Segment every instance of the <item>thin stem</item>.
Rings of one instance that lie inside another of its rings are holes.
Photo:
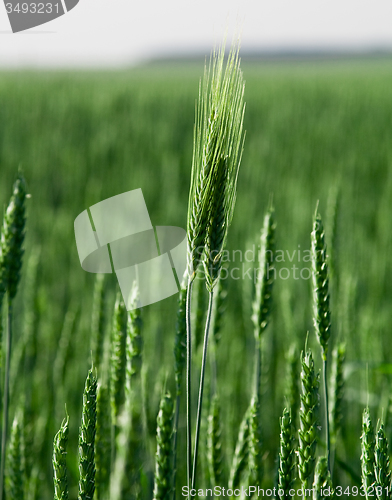
[[[259,401],[260,401],[260,390],[261,368],[261,337],[260,335],[256,337],[255,354],[255,394]]]
[[[192,448],[191,425],[191,298],[193,281],[189,277],[188,284],[186,302],[186,319],[187,341],[186,373],[186,382],[187,404],[187,482],[189,494],[188,499],[190,500],[191,470],[192,472]]]
[[[176,399],[176,403],[174,419],[173,434],[173,500],[175,500],[176,496],[176,484],[177,462],[177,443],[178,431],[179,417],[180,403],[181,395],[177,393]]]
[[[327,457],[328,471],[330,471],[330,442],[329,423],[329,419],[328,398],[327,375],[327,356],[325,352],[323,352],[323,371],[324,391],[325,413],[326,440],[327,452]]]
[[[195,444],[194,455],[193,468],[192,485],[192,489],[194,489],[195,485],[197,465],[198,450],[200,429],[203,395],[205,372],[206,360],[207,356],[208,340],[210,326],[211,320],[211,316],[213,300],[213,291],[210,291],[209,296],[209,300],[207,316],[203,348],[203,354],[201,371],[198,402],[197,417],[196,425]]]
[[[1,449],[0,483],[0,500],[3,500],[4,480],[6,445],[8,426],[8,416],[9,394],[10,363],[12,334],[12,301],[8,296],[8,313],[7,330],[6,361],[5,370],[4,391],[3,414],[2,444]]]
[[[217,381],[217,370],[216,349],[216,344],[214,339],[212,335],[210,341],[211,345],[210,352],[211,356],[210,357],[211,364],[210,362],[211,370],[211,386],[210,391],[211,397],[215,395],[216,391]]]

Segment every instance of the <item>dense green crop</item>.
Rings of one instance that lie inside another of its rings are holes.
[[[383,416],[385,436],[391,446],[392,418],[388,405],[392,373],[392,344],[390,340],[390,319],[392,304],[392,237],[390,212],[392,208],[392,71],[389,60],[316,62],[241,64],[246,84],[245,144],[238,181],[236,206],[222,263],[228,278],[225,282],[225,311],[219,319],[219,341],[213,350],[219,400],[219,440],[223,448],[218,468],[228,483],[240,426],[254,391],[254,357],[255,341],[252,310],[255,294],[261,227],[273,193],[275,231],[272,311],[261,341],[260,412],[264,487],[273,487],[279,476],[280,418],[287,403],[287,353],[294,343],[297,354],[304,350],[307,330],[317,373],[321,366],[320,346],[314,331],[310,248],[313,216],[316,202],[326,230],[327,250],[333,249],[333,263],[328,261],[331,322],[328,356],[340,342],[347,347],[339,382],[342,413],[339,419],[339,438],[333,441],[333,485],[360,485],[362,410],[368,403],[374,424]],[[118,72],[87,73],[45,72],[0,72],[0,203],[7,206],[20,165],[27,185],[25,252],[18,293],[13,301],[13,347],[11,359],[9,422],[18,417],[25,491],[27,499],[53,499],[53,440],[67,413],[69,426],[66,461],[70,500],[78,497],[78,434],[82,416],[83,386],[96,354],[97,336],[92,323],[95,276],[80,268],[72,222],[85,208],[124,191],[142,188],[153,225],[186,226],[191,167],[195,104],[203,63],[187,66],[153,66]],[[129,489],[152,499],[154,481],[157,419],[160,401],[167,390],[176,395],[173,354],[178,296],[142,308],[142,369],[132,396],[139,394],[137,413],[140,471],[131,470],[140,487]],[[114,274],[105,278],[105,304],[99,328],[105,331],[97,374],[100,388],[110,382],[110,340],[117,283]],[[199,486],[211,484],[211,444],[208,437],[207,414],[214,415],[209,362],[205,390],[205,408],[201,426]],[[186,482],[185,390],[181,391],[181,411],[177,441],[177,498]],[[193,404],[196,408],[201,349],[194,354]],[[324,430],[318,435],[317,456],[326,455]],[[112,454],[119,457],[120,438],[112,447]],[[6,325],[6,295],[3,301],[3,330]],[[2,361],[1,396],[3,392],[4,365]],[[324,412],[320,411],[320,425],[324,426]],[[246,470],[240,477],[246,484]],[[292,445],[297,446],[298,432]]]

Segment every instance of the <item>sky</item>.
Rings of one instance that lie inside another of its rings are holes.
[[[241,32],[241,51],[260,50],[314,49],[321,50],[355,50],[392,49],[392,0],[174,0],[154,0],[139,2],[128,0],[80,0],[77,6],[61,17],[40,26],[18,33],[12,33],[5,7],[0,3],[0,67],[48,66],[61,67],[111,67],[132,65],[148,59],[170,54],[209,53],[212,47],[220,42],[227,30],[229,40],[235,32]]]

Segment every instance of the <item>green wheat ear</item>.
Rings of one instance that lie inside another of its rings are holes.
[[[5,214],[1,235],[0,254],[0,295],[1,297],[6,289],[11,301],[15,297],[20,277],[20,272],[22,265],[23,249],[23,245],[25,234],[25,224],[26,218],[25,213],[26,185],[23,177],[20,173],[14,185],[14,190]]]
[[[341,427],[341,423],[343,416],[344,377],[343,372],[346,349],[345,344],[339,344],[333,351],[333,361],[331,383],[332,388],[331,392],[332,394],[331,417],[331,430],[335,443],[336,441],[337,435]]]
[[[7,481],[8,479],[7,498],[14,500],[23,500],[24,496],[24,476],[22,452],[22,432],[17,417],[15,417],[13,423],[10,440],[10,444],[8,452],[8,474]]]
[[[109,486],[111,463],[111,421],[110,398],[110,392],[107,385],[100,383],[97,388],[97,415],[96,424],[95,447],[96,482],[95,496],[96,500],[105,500]]]
[[[110,378],[111,403],[112,411],[112,421],[114,426],[116,426],[118,417],[122,409],[125,399],[126,364],[126,358],[127,318],[127,310],[119,292],[115,303],[114,318],[114,323],[112,333],[111,349]]]
[[[54,438],[53,451],[54,486],[54,500],[68,500],[68,490],[67,469],[66,460],[69,429],[69,417],[68,416],[63,421],[59,430]]]
[[[276,226],[274,218],[274,208],[271,206],[265,215],[263,228],[261,234],[261,246],[258,257],[259,267],[257,277],[255,299],[253,303],[253,311],[252,320],[255,330],[255,336],[258,340],[267,327],[271,309],[272,291],[274,276],[274,261],[275,239],[275,230]]]
[[[238,438],[232,462],[229,481],[229,488],[234,489],[238,487],[240,483],[242,475],[247,467],[249,460],[249,453],[250,417],[250,406],[245,414],[240,426]]]
[[[378,500],[385,500],[390,498],[391,476],[388,447],[388,443],[385,434],[383,425],[381,424],[376,436],[375,455],[375,489]]]
[[[154,500],[169,500],[172,487],[172,462],[171,458],[172,452],[172,431],[173,405],[172,398],[168,392],[162,399],[160,404],[160,408],[157,419],[157,445],[154,490]]]
[[[226,240],[228,227],[232,218],[235,201],[238,170],[241,158],[243,141],[243,125],[244,105],[243,101],[244,85],[240,66],[238,43],[230,51],[225,69],[224,68],[224,45],[218,53],[213,53],[210,60],[209,69],[205,68],[203,83],[200,85],[194,132],[193,158],[188,210],[187,232],[188,236],[188,275],[191,281],[195,278],[196,271],[205,250],[207,251],[206,271],[208,288],[212,289],[218,277],[221,265],[221,254]]]
[[[367,499],[371,499],[370,488],[375,482],[375,472],[374,474],[375,466],[374,452],[375,444],[374,434],[369,408],[365,408],[362,418],[362,424],[361,447],[362,452],[361,457],[362,485],[364,491]]]
[[[263,476],[262,451],[261,422],[260,424],[261,416],[260,402],[257,396],[253,396],[250,407],[249,426],[249,460],[250,480],[250,484],[259,487],[261,487]]]
[[[79,433],[79,489],[78,500],[90,500],[93,498],[95,489],[95,444],[96,422],[96,407],[97,385],[97,380],[92,370],[90,370],[87,377],[83,397],[83,403],[82,418]]]
[[[328,469],[328,461],[326,457],[320,457],[317,462],[314,481],[313,486],[313,500],[325,500],[333,497],[332,483],[330,473]]]
[[[91,339],[93,358],[93,365],[99,370],[103,360],[103,355],[105,336],[105,327],[106,323],[105,310],[105,275],[101,274],[97,274],[97,276],[94,290],[93,309],[91,324],[91,332],[92,334]]]
[[[283,416],[280,420],[280,441],[279,464],[279,478],[278,482],[279,486],[279,490],[283,490],[283,494],[279,496],[281,500],[289,497],[289,491],[292,487],[294,483],[295,465],[295,458],[294,445],[295,441],[291,416],[289,411],[285,408],[283,412]]]
[[[221,435],[221,421],[219,397],[216,393],[213,397],[211,404],[210,414],[208,418],[208,424],[207,457],[211,482],[213,487],[221,485],[223,480],[223,453]]]
[[[301,374],[301,382],[302,386],[300,416],[299,443],[298,452],[298,468],[300,480],[304,489],[310,488],[315,467],[316,457],[317,435],[319,399],[319,376],[315,374],[313,357],[311,351],[307,350],[301,354],[301,363],[302,367]]]
[[[327,258],[324,229],[321,217],[316,210],[313,222],[313,230],[311,234],[312,273],[313,287],[314,315],[314,324],[318,339],[322,348],[323,361],[327,358],[328,342],[331,331],[331,317],[329,303],[329,293],[328,288],[329,284]]]

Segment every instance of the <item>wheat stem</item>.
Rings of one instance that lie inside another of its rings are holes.
[[[178,429],[180,409],[180,400],[181,398],[179,393],[176,397],[176,402],[174,418],[173,429],[173,500],[175,500],[176,496],[176,486],[177,464],[177,447]]]
[[[0,474],[0,500],[3,500],[4,482],[5,464],[7,435],[8,429],[9,395],[10,366],[12,335],[12,301],[8,296],[8,311],[7,326],[6,349],[5,372],[4,384],[3,409],[2,439],[1,457]]]
[[[325,429],[326,435],[327,457],[327,461],[328,471],[330,471],[330,442],[329,423],[329,419],[328,398],[327,375],[327,359],[326,356],[323,360],[323,372],[324,394],[325,416]]]
[[[197,465],[198,452],[199,444],[200,432],[201,414],[202,410],[203,394],[205,374],[206,362],[207,358],[208,340],[211,321],[211,316],[213,301],[213,291],[211,290],[209,294],[209,299],[206,324],[204,337],[203,352],[201,372],[199,390],[199,395],[197,413],[196,427],[195,442],[194,454],[193,467],[192,484],[192,488],[195,488]]]
[[[193,280],[189,277],[188,282],[186,304],[186,319],[187,341],[186,368],[186,382],[187,404],[187,484],[189,493],[188,498],[190,500],[190,494],[192,467],[192,457],[191,414],[191,357],[192,353],[191,344],[191,297]]]

